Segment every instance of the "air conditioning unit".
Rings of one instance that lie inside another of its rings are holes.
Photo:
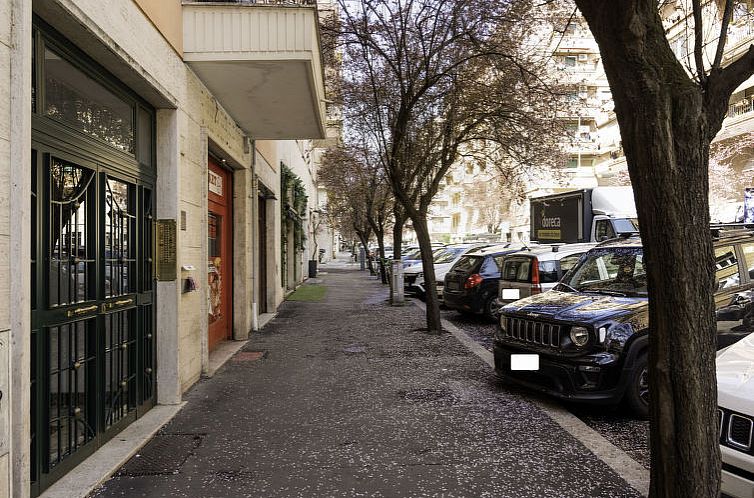
[[[578,61],[582,62],[586,62],[588,59],[588,54],[578,54]]]

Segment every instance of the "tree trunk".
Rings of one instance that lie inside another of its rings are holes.
[[[423,274],[426,292],[426,315],[427,329],[429,333],[439,334],[442,330],[440,311],[435,281],[436,281],[434,268],[433,253],[427,226],[425,213],[419,212],[417,217],[412,217],[414,228],[417,235],[417,239],[420,247],[423,267]]]
[[[402,243],[402,232],[405,222],[405,218],[402,210],[396,202],[393,212],[394,216],[393,235],[393,257],[391,287],[391,304],[396,305],[403,305],[405,301],[403,285]]]
[[[708,155],[710,142],[720,125],[709,121],[700,87],[688,78],[668,46],[655,2],[631,3],[576,0],[598,43],[612,91],[638,212],[649,291],[649,355],[651,474],[650,497],[718,497],[721,466],[716,418],[716,389],[715,366],[716,330],[714,318],[714,255],[709,227],[708,188]]]
[[[381,281],[383,284],[387,284],[387,277],[384,262],[385,258],[384,241],[384,230],[379,231],[375,231],[376,235],[378,244],[378,267],[380,275]]]

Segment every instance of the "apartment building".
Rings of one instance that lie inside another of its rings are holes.
[[[302,264],[308,257],[305,235],[296,247],[282,251],[284,219],[292,217],[306,230],[311,206],[317,206],[315,140],[327,139],[325,86],[317,5],[307,0],[277,2],[149,0],[0,0],[0,265],[0,496],[38,496],[128,426],[140,423],[153,407],[179,405],[183,393],[256,327],[279,305],[287,291],[305,277]],[[304,186],[308,203],[297,202],[280,181],[285,171],[292,171]],[[288,279],[283,259],[292,253],[295,271]]]
[[[546,179],[529,182],[527,198],[578,188],[586,188],[602,185],[630,185],[626,162],[610,91],[601,62],[598,48],[583,20],[575,15],[562,37],[557,37],[552,53],[556,67],[555,78],[561,73],[574,87],[569,128],[573,131],[573,139],[563,145],[569,159],[561,172],[566,174],[555,181]],[[731,98],[728,113],[721,130],[713,142],[711,185],[714,194],[711,205],[711,216],[718,221],[734,221],[741,217],[745,188],[754,187],[754,78],[750,78],[736,89]],[[679,60],[688,68],[693,68],[693,21],[688,0],[662,1],[660,12],[670,45]],[[754,0],[738,0],[735,4],[724,51],[723,65],[729,64],[743,54],[754,41]],[[725,2],[704,2],[705,46],[707,64],[713,60]],[[509,235],[514,240],[527,240],[529,228],[528,202],[511,207]]]

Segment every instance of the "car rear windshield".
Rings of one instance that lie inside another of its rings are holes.
[[[502,279],[506,281],[528,283],[531,281],[531,263],[532,259],[527,257],[516,257],[514,258],[505,258],[503,262],[502,275]]]
[[[465,273],[473,273],[479,266],[483,258],[478,256],[471,256],[467,255],[461,257],[457,263],[453,266],[453,271]]]
[[[437,264],[450,263],[460,254],[466,250],[463,248],[447,248],[443,254],[436,258],[434,262]]]
[[[502,280],[521,283],[531,283],[532,279],[531,268],[535,258],[531,257],[518,257],[506,258],[503,263]],[[558,269],[558,265],[556,261],[544,261],[538,263],[539,277],[539,283],[554,283],[559,280]]]

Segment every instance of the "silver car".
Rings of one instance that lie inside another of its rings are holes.
[[[596,245],[595,243],[583,243],[579,244],[570,244],[544,245],[510,254],[505,256],[502,263],[497,305],[501,307],[513,301],[550,290],[559,282],[563,275],[577,263],[581,256]]]

